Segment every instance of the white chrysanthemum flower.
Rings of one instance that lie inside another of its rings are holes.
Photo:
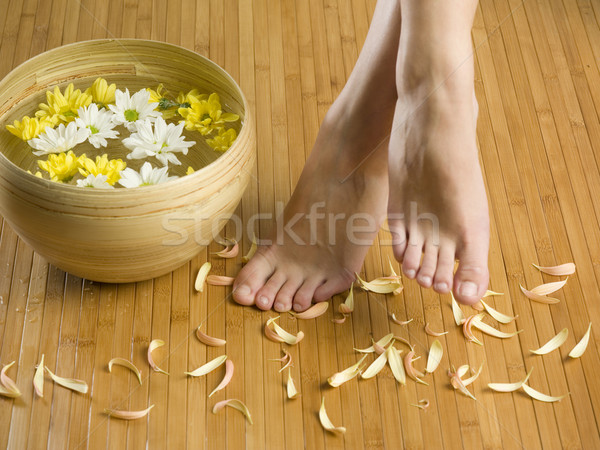
[[[75,123],[81,128],[89,130],[88,141],[96,148],[107,147],[107,139],[114,139],[120,134],[113,128],[117,125],[112,121],[113,113],[105,109],[99,110],[97,104],[93,103],[86,107],[82,107],[78,109],[78,118],[75,119]]]
[[[78,128],[75,122],[70,122],[66,127],[62,123],[56,128],[46,127],[45,131],[35,138],[28,141],[29,145],[38,151],[33,152],[34,155],[39,156],[56,153],[66,152],[87,139],[90,130]]]
[[[138,124],[148,119],[152,121],[157,117],[160,116],[160,112],[155,110],[159,103],[154,102],[150,102],[150,94],[145,88],[130,96],[128,89],[124,92],[120,90],[116,90],[115,95],[115,104],[108,105],[109,109],[114,113],[113,119],[114,123],[126,126],[129,131],[136,131]]]
[[[139,173],[129,167],[120,172],[121,177],[118,182],[124,187],[129,188],[159,184],[178,178],[177,176],[168,176],[168,167],[157,168],[153,168],[149,162],[145,162],[141,168]]]
[[[77,180],[77,186],[82,187],[86,187],[102,189],[114,189],[114,187],[110,185],[107,181],[108,177],[105,175],[100,174],[95,176],[91,174],[84,179]]]
[[[138,124],[138,130],[129,137],[123,140],[123,144],[132,151],[127,157],[129,159],[141,159],[151,156],[155,156],[165,167],[170,162],[176,165],[182,164],[174,153],[179,151],[186,155],[189,148],[196,143],[193,141],[185,141],[185,136],[182,136],[184,122],[178,125],[172,124],[167,124],[162,117],[157,117],[154,124],[148,120]]]

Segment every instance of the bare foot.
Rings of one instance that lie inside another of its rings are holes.
[[[373,127],[367,132],[359,116],[357,124],[343,117],[344,113],[332,108],[322,126],[313,149],[294,192],[281,217],[269,245],[259,246],[256,254],[240,272],[235,280],[233,296],[238,303],[246,305],[256,304],[262,310],[273,308],[281,312],[289,310],[304,311],[315,301],[323,301],[350,287],[385,216],[387,200],[387,141],[364,164],[360,164],[366,149],[373,149],[376,133],[381,140],[389,130],[392,119],[380,121],[386,129],[378,131]]]
[[[416,279],[424,287],[433,287],[438,293],[447,293],[452,290],[457,300],[465,304],[473,304],[482,297],[488,285],[488,273],[487,262],[489,242],[489,224],[487,200],[477,152],[475,130],[477,107],[473,94],[472,74],[467,69],[442,82],[413,82],[404,77],[404,93],[400,87],[389,151],[390,195],[388,210],[388,222],[394,238],[394,255],[402,264],[402,270],[407,277]],[[452,270],[458,258],[459,265],[455,275]]]

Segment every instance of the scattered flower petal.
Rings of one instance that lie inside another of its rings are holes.
[[[457,326],[462,326],[465,321],[466,320],[464,314],[455,299],[452,293],[451,294],[451,303],[454,319]]]
[[[411,378],[415,381],[422,384],[428,385],[429,384],[419,378],[424,376],[424,374],[414,368],[412,364],[414,360],[415,353],[411,349],[404,358],[404,366],[406,373]]]
[[[533,366],[529,371],[524,379],[520,381],[512,383],[488,383],[488,387],[493,390],[499,392],[512,392],[520,389],[523,384],[527,382],[533,370]]]
[[[552,297],[548,297],[543,295],[537,294],[524,288],[524,287],[520,285],[520,287],[522,291],[525,295],[528,298],[537,302],[545,304],[555,304],[560,302],[560,300],[556,298]]]
[[[127,420],[132,420],[141,418],[146,416],[149,412],[155,405],[151,405],[151,406],[144,410],[138,411],[128,411],[109,409],[108,408],[104,409],[104,413],[112,417]]]
[[[513,337],[522,332],[524,330],[519,330],[515,332],[503,332],[489,325],[482,321],[482,317],[474,317],[471,323],[471,326],[474,327],[487,334],[495,337],[504,339]]]
[[[385,294],[391,293],[403,286],[402,285],[399,277],[381,277],[368,282],[362,279],[360,275],[356,274],[357,280],[360,285],[364,290],[374,292],[374,293]]]
[[[490,290],[486,290],[486,292],[482,298],[484,298],[492,296],[497,296],[504,295],[504,293],[501,293]]]
[[[153,339],[148,347],[147,358],[150,365],[154,371],[162,373],[167,375],[169,374],[165,371],[159,368],[155,363],[152,357],[152,353],[155,349],[165,345],[165,342],[159,339]]]
[[[412,317],[411,319],[404,321],[400,321],[400,320],[396,318],[395,313],[391,313],[390,316],[391,320],[395,323],[399,325],[405,326],[406,325],[414,320]]]
[[[239,246],[238,242],[234,239],[226,239],[227,243],[228,244],[231,243],[231,247],[227,245],[226,248],[218,252],[214,253],[216,255],[226,259],[230,258],[234,258],[238,255],[239,251]]]
[[[387,353],[384,351],[369,365],[365,371],[361,373],[361,378],[366,379],[372,378],[380,372],[386,364],[387,360]]]
[[[222,286],[228,286],[233,285],[235,278],[227,276],[213,275],[208,275],[206,279],[206,281],[209,285]]]
[[[312,319],[318,317],[322,315],[327,311],[329,306],[329,302],[326,301],[317,303],[308,309],[300,313],[296,313],[291,311],[288,313],[298,319]]]
[[[405,373],[402,362],[400,356],[401,351],[397,351],[391,344],[386,350],[387,360],[393,375],[396,380],[403,385],[407,384],[406,383],[406,378]]]
[[[247,263],[254,255],[257,249],[256,235],[253,235],[252,240],[251,247],[246,255],[242,257],[242,262]]]
[[[323,396],[319,414],[320,422],[325,430],[335,433],[340,433],[342,434],[346,432],[346,427],[335,427],[329,418],[326,411],[325,404],[325,399]]]
[[[564,395],[557,397],[547,395],[539,392],[535,390],[526,384],[523,384],[521,387],[529,396],[537,400],[545,402],[554,402],[559,401],[567,395]]]
[[[566,276],[575,273],[576,267],[574,263],[565,263],[565,264],[554,266],[548,267],[544,267],[533,264],[532,265],[540,271],[549,275],[558,276]]]
[[[576,358],[581,357],[587,348],[590,336],[592,322],[591,321],[586,332],[580,341],[574,347],[568,355],[572,358]]]
[[[515,320],[518,316],[512,317],[504,314],[496,310],[490,306],[482,300],[481,302],[487,313],[497,321],[504,324],[507,324]]]
[[[429,400],[427,399],[422,399],[418,401],[418,404],[411,404],[411,406],[413,406],[423,410],[424,411],[426,411],[430,404]]]
[[[210,262],[205,262],[200,268],[195,281],[195,290],[199,292],[203,292],[205,282],[209,272],[210,272],[212,266]]]
[[[443,349],[441,344],[439,340],[435,339],[432,343],[429,351],[427,363],[426,372],[433,373],[438,366],[442,358],[443,354]]]
[[[389,333],[376,342],[379,346],[384,347],[388,344],[394,339],[394,335],[393,333]],[[371,346],[365,349],[358,349],[354,348],[355,351],[362,353],[371,353],[375,352],[375,350],[373,346]]]
[[[460,376],[461,380],[463,383],[465,387],[471,384],[478,378],[482,371],[484,362],[483,364],[483,361],[482,363],[478,369],[470,378],[463,380],[462,381],[462,376]]]
[[[463,333],[466,338],[471,342],[473,342],[479,345],[483,345],[483,343],[473,335],[472,331],[473,321],[477,318],[481,319],[484,315],[481,313],[474,315],[470,316],[464,321],[463,326]]]
[[[228,406],[238,410],[238,411],[242,412],[250,424],[252,425],[253,423],[250,412],[246,405],[238,399],[228,399],[218,402],[214,406],[212,411],[214,415],[226,406]]]
[[[547,283],[534,287],[531,292],[538,295],[547,295],[557,291],[563,287],[568,282],[568,277],[564,280],[555,282]]]
[[[86,394],[88,390],[88,386],[86,382],[81,380],[73,379],[69,378],[65,378],[55,375],[46,365],[45,369],[50,375],[54,382],[62,386],[67,388],[81,393]]]
[[[199,325],[196,330],[196,335],[199,340],[206,345],[214,347],[217,347],[226,345],[226,340],[210,336],[204,333],[200,330],[201,326],[202,325]]]
[[[183,372],[187,375],[195,377],[199,377],[207,374],[211,372],[224,363],[227,359],[227,355],[223,355],[214,359],[203,365],[191,372]]]
[[[331,320],[334,323],[339,324],[343,324],[348,316],[346,314],[342,314],[342,317],[340,318],[335,318]]]
[[[564,328],[556,335],[552,338],[545,344],[536,350],[530,350],[530,352],[539,355],[543,355],[551,352],[559,347],[565,342],[568,337],[568,329]]]
[[[137,367],[131,362],[123,358],[117,357],[110,360],[108,364],[108,368],[109,372],[112,372],[112,365],[118,365],[127,368],[134,372],[138,380],[140,385],[142,385],[142,380],[141,373]]]
[[[354,311],[354,302],[353,289],[353,285],[351,285],[350,288],[349,293],[344,302],[344,303],[340,304],[338,309],[339,309],[340,314],[341,312],[344,316],[351,313]]]
[[[295,345],[299,343],[304,337],[304,333],[300,330],[297,335],[293,335],[282,328],[275,322],[280,316],[276,316],[267,320],[264,328],[266,337],[276,342],[284,342],[290,345]],[[273,326],[273,330],[271,329],[271,325]]]
[[[210,393],[208,397],[210,397],[217,392],[223,389],[228,385],[231,380],[233,376],[234,370],[234,365],[232,361],[230,360],[226,360],[225,363],[225,373],[223,378],[220,384]]]
[[[364,355],[358,362],[351,366],[335,374],[328,378],[328,383],[333,387],[337,387],[355,377],[359,374],[361,370],[361,366],[368,355]]]
[[[15,360],[10,363],[5,365],[0,372],[0,381],[2,390],[0,390],[0,394],[10,397],[15,398],[21,396],[21,393],[15,382],[6,374],[7,370],[15,364]]]
[[[37,367],[34,375],[33,382],[34,389],[36,393],[39,397],[43,397],[44,377],[44,354],[42,354],[40,361]]]
[[[299,393],[296,388],[293,380],[291,374],[291,368],[288,372],[287,387],[287,395],[289,399],[294,399],[298,397]]]
[[[425,326],[425,331],[428,335],[432,336],[437,337],[447,334],[449,333],[447,331],[443,332],[436,332],[432,331],[429,327],[429,323],[428,322]]]

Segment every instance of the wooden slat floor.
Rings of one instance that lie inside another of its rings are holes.
[[[191,285],[202,262],[212,260],[215,273],[236,275],[240,261],[222,261],[208,254],[220,247],[215,244],[184,267],[155,280],[123,285],[98,284],[63,273],[36,254],[3,222],[0,243],[0,363],[17,362],[8,372],[24,393],[19,400],[0,398],[0,448],[154,448],[267,448],[271,449],[450,448],[599,448],[600,395],[598,343],[600,339],[600,70],[600,2],[593,0],[481,0],[472,33],[476,54],[476,92],[480,106],[478,136],[491,210],[490,288],[506,294],[489,301],[500,310],[520,317],[504,330],[524,329],[517,337],[503,341],[485,336],[483,347],[467,343],[453,321],[449,299],[406,280],[401,296],[381,296],[356,291],[356,312],[342,325],[332,324],[333,308],[317,320],[297,321],[283,314],[280,320],[285,328],[306,333],[305,341],[289,349],[295,361],[292,373],[303,396],[287,401],[284,389],[287,373],[268,359],[281,357],[281,346],[263,338],[262,325],[272,314],[234,305],[226,287],[211,287],[201,295]],[[39,52],[68,43],[95,38],[144,37],[179,44],[211,58],[238,80],[257,116],[258,162],[254,177],[238,211],[245,219],[258,212],[269,213],[290,195],[328,107],[346,81],[364,41],[376,0],[0,0],[0,76]],[[432,338],[423,332],[425,323],[450,333],[440,338],[445,352],[440,368],[426,379],[431,384],[398,386],[387,368],[374,379],[350,382],[335,390],[326,385],[327,377],[358,360],[352,347],[364,347],[390,331],[410,339],[424,362]],[[575,261],[578,271],[556,295],[561,303],[549,306],[528,301],[520,291],[519,284],[530,287],[552,280],[531,267]],[[47,381],[43,400],[34,396],[31,381],[40,354],[58,374],[88,381],[91,393],[78,395]],[[200,379],[187,379],[183,373],[225,352],[235,364],[235,376],[226,390],[208,398],[224,373],[222,368]],[[533,401],[521,392],[500,395],[489,390],[486,383],[520,380],[533,367],[529,385],[544,393],[569,396],[554,404]],[[467,363],[477,368],[484,361],[483,374],[471,387],[477,402],[452,390],[445,369]],[[374,245],[364,265],[365,277],[372,278],[388,272],[389,246]],[[148,419],[129,422],[106,418],[103,408],[142,409],[154,403]],[[254,426],[232,408],[213,416],[212,405],[223,398],[240,398],[251,408]],[[171,375],[151,373],[144,357],[149,341],[158,337],[168,344],[155,355]],[[130,358],[143,370],[144,382],[140,387],[133,375],[118,367],[108,374],[107,363],[114,356]],[[541,357],[529,353],[565,327],[570,336],[561,349]],[[332,421],[347,428],[345,436],[328,434],[320,426],[317,413],[323,395]],[[590,323],[594,323],[588,351],[578,360],[566,356]],[[209,334],[227,338],[226,348],[206,348],[193,334],[200,323]],[[389,313],[415,320],[406,326],[395,325],[387,318]],[[425,397],[432,403],[427,413],[410,405]],[[260,234],[268,233],[269,224],[261,220]]]

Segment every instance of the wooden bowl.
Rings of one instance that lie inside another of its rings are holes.
[[[156,277],[174,270],[198,254],[225,224],[237,206],[248,183],[255,157],[255,130],[246,100],[236,82],[221,68],[206,58],[178,46],[146,40],[122,39],[85,41],[54,49],[33,58],[16,68],[0,82],[0,212],[15,232],[37,252],[58,267],[77,276],[104,282],[132,282]],[[167,89],[175,93],[196,88],[205,93],[218,92],[224,110],[240,115],[237,139],[225,153],[219,154],[209,149],[192,147],[179,170],[185,172],[188,165],[203,168],[190,175],[162,184],[129,189],[99,190],[53,182],[35,177],[25,171],[36,167],[35,158],[26,144],[6,130],[6,125],[27,115],[32,116],[45,99],[45,92],[57,85],[63,90],[70,82],[84,91],[100,75],[121,89],[129,88],[130,92],[164,83]]]

